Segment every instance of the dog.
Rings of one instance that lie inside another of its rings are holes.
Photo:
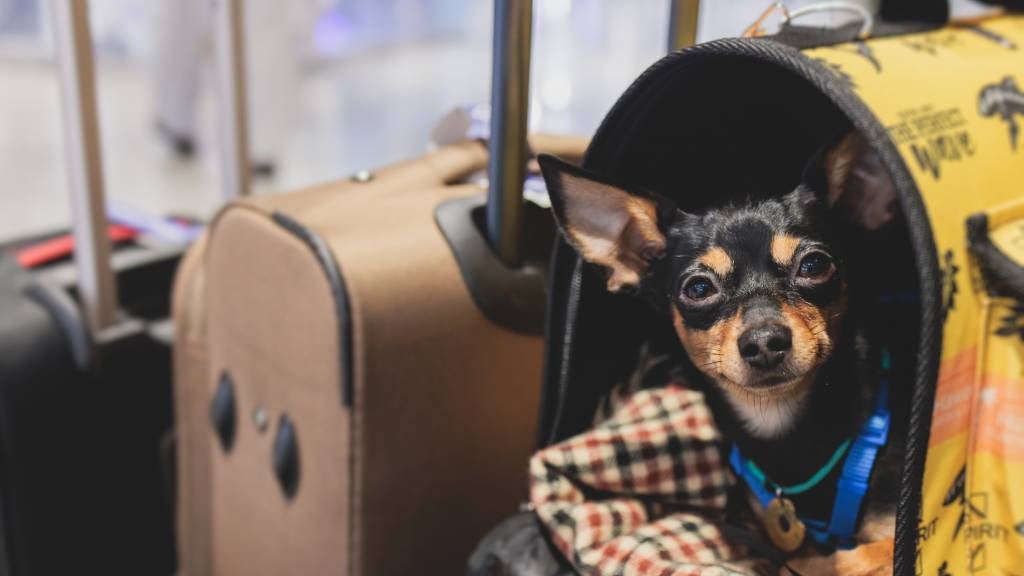
[[[857,340],[856,299],[847,270],[851,251],[842,230],[872,233],[892,224],[898,215],[895,187],[880,159],[857,132],[851,132],[810,159],[800,186],[776,197],[715,207],[699,214],[682,212],[669,198],[599,176],[550,156],[538,157],[560,231],[586,262],[599,267],[606,273],[608,291],[646,300],[674,333],[680,368],[688,384],[701,389],[723,434],[778,487],[799,484],[819,471],[847,438],[855,437],[871,410],[875,389]],[[875,468],[853,549],[823,555],[801,537],[802,549],[787,566],[803,574],[892,574],[895,506],[902,451],[889,445]],[[835,466],[819,485],[788,499],[800,517],[830,518],[840,466]],[[754,512],[764,517],[766,511],[755,501]]]

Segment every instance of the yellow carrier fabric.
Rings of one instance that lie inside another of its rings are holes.
[[[944,324],[942,350],[924,477],[916,572],[925,575],[1024,574],[1024,309],[1020,300],[998,292],[969,248],[967,220],[982,213],[981,225],[993,245],[1016,267],[1024,263],[1024,138],[1020,128],[1024,118],[1024,42],[1024,16],[1004,16],[923,33],[874,39],[806,50],[803,54],[824,64],[840,82],[847,83],[884,126],[910,172],[927,209],[941,269]]]
[[[896,337],[916,339],[894,352],[893,365],[907,381],[893,382],[912,394],[910,415],[896,414],[908,431],[896,526],[895,570],[899,575],[952,576],[983,574],[1024,576],[1024,382],[1021,339],[1024,286],[1024,89],[1024,17],[1004,15],[932,30],[822,46],[850,29],[825,30],[787,25],[774,37],[714,40],[667,55],[647,69],[618,100],[595,133],[583,161],[584,168],[667,195],[680,209],[696,211],[743,196],[768,195],[790,190],[812,154],[853,128],[862,133],[892,176],[907,223],[906,242],[894,246],[893,258],[912,257],[904,278],[892,279],[900,300],[883,313],[900,316]],[[548,445],[590,429],[595,408],[640,355],[641,344],[657,327],[658,320],[628,300],[608,297],[603,279],[581,264],[572,248],[563,242],[556,245],[551,284],[540,439]],[[918,306],[911,303],[916,285]]]

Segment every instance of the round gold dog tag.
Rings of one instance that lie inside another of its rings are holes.
[[[767,533],[774,544],[783,551],[790,552],[794,551],[801,546],[805,536],[806,528],[802,521],[797,517],[793,503],[789,500],[781,497],[777,497],[769,503],[765,511],[764,522]]]

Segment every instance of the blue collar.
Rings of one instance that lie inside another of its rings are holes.
[[[845,549],[853,547],[856,543],[854,538],[863,500],[869,486],[869,481],[879,449],[886,444],[891,418],[888,408],[888,378],[882,378],[876,399],[874,410],[851,445],[839,478],[831,517],[829,521],[801,517],[811,538],[818,543]],[[734,443],[730,457],[730,465],[736,475],[742,478],[764,509],[777,496],[752,473],[746,459]]]

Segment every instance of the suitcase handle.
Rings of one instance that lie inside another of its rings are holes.
[[[700,0],[670,0],[670,16],[667,48],[670,52],[696,44],[699,13]]]
[[[547,260],[556,234],[551,216],[537,205],[524,203],[524,185],[530,153],[526,141],[528,109],[532,0],[495,0],[490,137],[488,141],[488,194],[485,202],[473,197],[452,199],[440,204],[435,211],[435,220],[449,244],[468,290],[480,310],[488,320],[507,329],[533,335],[543,335],[547,294]],[[668,44],[672,50],[695,40],[699,0],[673,0]],[[534,142],[538,150],[571,152],[581,139],[539,139]]]
[[[111,263],[111,244],[106,232],[108,228],[95,79],[95,67],[89,23],[89,0],[50,0],[49,7],[52,21],[65,139],[65,151],[73,218],[74,260],[78,282],[79,298],[91,335],[99,335],[118,321],[118,291]],[[249,169],[242,18],[244,1],[240,0],[214,0],[215,13],[220,115],[224,136],[222,140],[223,151],[222,190],[226,200],[247,194],[249,190]]]
[[[221,183],[223,200],[227,202],[248,195],[251,190],[248,125],[248,111],[244,25],[244,2],[240,0],[213,0],[214,19],[214,33],[218,115],[221,125],[221,158],[222,168]]]
[[[91,33],[89,28],[87,0],[51,0],[49,6],[52,18],[65,137],[65,151],[69,180],[79,297],[91,332],[96,335],[116,323],[118,295],[110,260],[111,248],[107,235],[108,223],[105,212],[104,189]]]
[[[486,220],[487,234],[492,248],[507,267],[518,268],[523,262],[522,246],[524,205],[522,194],[528,155],[526,137],[529,106],[529,75],[531,54],[532,0],[496,0],[494,4],[491,98],[491,126],[488,174],[489,190],[486,208]]]
[[[495,0],[493,38],[491,96],[491,119],[488,168],[489,189],[486,206],[486,235],[492,249],[506,267],[516,269],[524,264],[523,236],[525,232],[523,190],[529,153],[526,139],[529,107],[529,78],[531,54],[533,0]],[[667,44],[670,51],[695,43],[699,11],[699,0],[671,0]]]

